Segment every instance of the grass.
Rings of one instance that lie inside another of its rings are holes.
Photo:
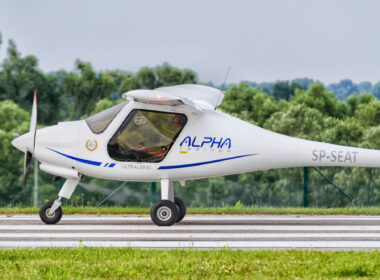
[[[380,279],[380,251],[314,251],[298,250],[276,251],[248,251],[224,249],[220,250],[151,250],[124,248],[87,248],[83,247],[72,249],[24,249],[0,250],[0,279],[227,279],[334,279],[339,278],[358,279]]]
[[[187,209],[187,214],[226,214],[265,215],[269,214],[276,215],[380,215],[380,207],[372,207],[362,208],[358,207],[348,208],[283,208],[267,207],[245,206],[238,203],[234,206],[214,207],[204,208],[206,207],[192,208]],[[63,208],[64,214],[93,214],[97,215],[108,214],[117,214],[124,215],[129,214],[146,215],[150,213],[150,208],[130,207],[103,207],[99,208],[91,207],[80,207],[64,206]],[[0,214],[3,214],[11,216],[17,214],[37,214],[40,209],[37,208],[5,207],[0,209]]]

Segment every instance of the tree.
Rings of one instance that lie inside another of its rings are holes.
[[[298,78],[293,80],[292,79],[292,83],[294,82],[299,85],[300,88],[303,89],[308,90],[312,85],[316,83],[316,81],[312,79],[306,78]]]
[[[333,117],[343,118],[347,114],[348,108],[346,103],[337,100],[333,93],[326,91],[322,83],[315,84],[307,91],[296,91],[296,94],[290,98],[290,103],[297,104],[302,104],[307,106],[311,108],[314,108],[318,110],[323,114]]]
[[[373,91],[372,83],[367,81],[363,81],[365,82],[360,82],[357,86],[359,94],[360,93],[366,92],[368,93]]]
[[[134,90],[139,88],[139,84],[137,79],[137,75],[135,75],[132,73],[125,73],[125,74],[122,80],[118,91],[121,93],[128,92],[126,91]]]
[[[13,102],[9,100],[0,101],[0,153],[3,159],[0,163],[0,195],[1,199],[0,203],[8,202],[8,203],[12,201],[12,199],[20,201],[21,199],[21,182],[23,154],[12,146],[11,142],[13,139],[13,133],[17,133],[22,134],[28,131],[29,129],[30,114],[26,111],[20,108]]]
[[[328,118],[326,128],[322,131],[322,135],[321,139],[325,142],[331,143],[348,146],[357,146],[359,142],[361,142],[366,131],[365,127],[355,118],[347,118],[343,120],[342,119]]]
[[[239,86],[234,86],[229,89],[226,93],[224,99],[221,109],[226,112],[234,114],[239,117],[243,119],[254,123],[262,126],[266,120],[275,112],[278,111],[278,105],[275,101],[274,98],[256,88],[253,88],[242,82]]]
[[[347,79],[343,80],[342,79],[339,83],[335,83],[331,84],[327,87],[327,89],[333,91],[339,100],[345,100],[350,96],[352,95],[357,96],[359,93],[358,86],[351,81],[353,80]]]
[[[380,121],[380,101],[375,98],[370,94],[362,94],[360,96],[358,104],[354,114],[357,120],[364,126],[375,126],[379,125]]]
[[[6,99],[5,98],[5,81],[4,72],[2,71],[0,71],[0,100]],[[2,35],[0,31],[0,48],[1,50],[2,39]]]
[[[376,83],[373,87],[372,91],[374,96],[378,99],[380,99],[380,82]]]
[[[59,112],[60,103],[59,94],[56,90],[56,80],[54,75],[44,75],[38,68],[38,61],[36,57],[30,55],[22,58],[18,51],[14,42],[9,40],[8,55],[3,64],[3,73],[0,77],[0,88],[3,92],[0,97],[0,100],[10,99],[14,101],[23,108],[29,111],[31,110],[34,90],[37,90],[38,95],[39,115],[38,117],[39,123],[50,124],[54,123],[59,117],[56,112]]]
[[[75,66],[75,72],[64,74],[63,83],[61,87],[61,90],[65,100],[64,104],[69,112],[67,118],[71,120],[78,119],[94,110],[95,104],[101,99],[107,97],[117,88],[114,81],[115,76],[111,73],[96,73],[90,63],[82,62],[84,61],[77,60]]]
[[[305,89],[307,88],[302,88],[297,82],[293,81],[290,84],[289,81],[278,81],[274,84],[273,91],[273,96],[274,96],[276,100],[285,99],[285,100],[289,100],[290,96],[293,96],[295,93],[296,89]]]
[[[157,87],[156,77],[153,69],[146,67],[144,67],[138,72],[136,76],[137,76],[138,87],[140,88],[153,89]]]
[[[321,133],[326,126],[325,119],[322,113],[316,109],[307,107],[300,104],[296,104],[291,106],[284,112],[277,112],[272,115],[265,123],[264,127],[272,131],[291,136],[314,140],[322,140],[322,136]]]
[[[170,66],[168,63],[164,63],[163,65],[152,68],[145,67],[140,70],[136,75],[137,85],[138,83],[138,88],[142,88],[153,89],[159,87],[175,85],[180,84],[191,84],[196,83],[196,74],[192,71],[187,69],[183,70]]]

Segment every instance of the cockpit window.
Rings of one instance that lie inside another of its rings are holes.
[[[114,106],[110,108],[96,114],[86,119],[87,124],[94,133],[98,134],[102,133],[121,110],[128,102],[127,101],[120,104]]]
[[[129,115],[109,142],[107,147],[110,157],[116,160],[121,161],[146,162],[159,162],[163,160],[183,128],[187,121],[187,117],[183,114],[162,112],[154,111],[140,110],[134,109]]]

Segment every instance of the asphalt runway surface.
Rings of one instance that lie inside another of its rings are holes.
[[[46,225],[39,219],[38,215],[16,215],[9,217],[0,214],[0,248],[72,247],[126,247],[149,248],[193,248],[208,249],[225,248],[248,249],[318,249],[341,250],[359,250],[380,249],[380,216],[308,216],[230,215],[187,215],[182,222],[170,227],[158,227],[152,223],[149,216],[115,215],[64,215],[59,223],[55,225]]]

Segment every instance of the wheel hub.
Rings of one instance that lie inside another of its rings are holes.
[[[171,209],[166,206],[163,206],[159,208],[157,212],[157,217],[162,221],[166,221],[170,219],[172,215],[171,210]]]
[[[49,208],[45,210],[45,215],[49,218],[54,218],[55,214],[55,211],[53,214],[49,214],[49,212],[51,208]]]

